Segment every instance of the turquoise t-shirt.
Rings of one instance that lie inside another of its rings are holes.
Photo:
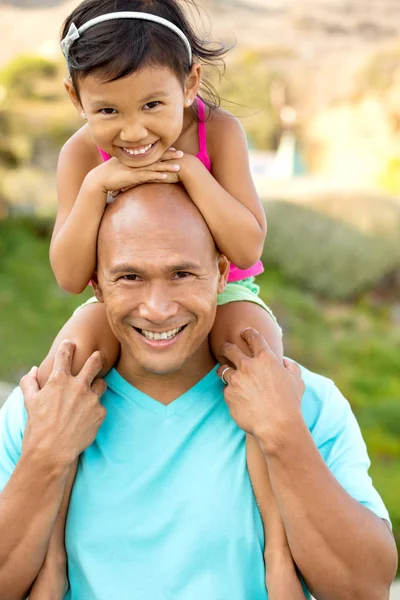
[[[214,369],[190,390],[166,407],[134,388],[113,369],[107,377],[108,388],[102,400],[107,410],[107,416],[94,443],[82,455],[68,515],[66,538],[71,588],[64,600],[266,600],[263,555],[263,529],[246,468],[245,435],[232,420],[223,398],[223,386]],[[359,428],[347,402],[330,380],[303,369],[306,390],[303,399],[303,415],[318,448],[331,471],[350,494],[381,517],[389,520],[388,514],[368,475],[369,461]],[[5,486],[19,458],[26,416],[21,392],[17,388],[0,411],[0,491]]]

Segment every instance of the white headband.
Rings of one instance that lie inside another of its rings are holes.
[[[120,12],[117,12],[105,14],[92,19],[85,23],[81,27],[77,28],[75,24],[71,23],[67,34],[61,42],[61,48],[67,62],[68,62],[69,49],[74,42],[79,38],[82,33],[91,27],[99,23],[111,20],[120,19],[134,19],[151,21],[162,25],[168,28],[178,35],[186,47],[189,57],[190,64],[192,64],[192,50],[188,39],[184,33],[175,25],[166,19],[149,13],[129,11],[124,11]]]

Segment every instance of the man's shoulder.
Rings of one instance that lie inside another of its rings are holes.
[[[301,368],[303,380],[305,384],[305,390],[302,402],[302,412],[305,420],[312,434],[316,434],[318,430],[329,428],[334,422],[338,423],[346,420],[351,409],[349,403],[338,389],[333,381],[329,378],[313,372],[299,364]]]
[[[24,398],[21,390],[18,386],[10,395],[0,410],[0,491],[3,489],[12,473],[19,459],[21,451],[23,435],[27,419],[27,416],[24,403]]]
[[[4,430],[11,431],[17,430],[20,431],[24,429],[27,417],[24,401],[24,397],[21,389],[18,385],[10,394],[0,410],[0,436],[4,434]]]
[[[329,378],[314,372],[299,364],[301,371],[302,377],[306,387],[305,396],[308,402],[314,401],[321,405],[328,401],[333,389],[335,388],[334,382]]]
[[[17,385],[9,394],[5,402],[0,408],[0,412],[23,412],[25,411],[23,394],[21,388]]]

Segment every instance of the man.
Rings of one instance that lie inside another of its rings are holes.
[[[207,339],[215,317],[217,293],[224,288],[229,266],[224,256],[220,255],[200,214],[181,187],[151,184],[124,192],[106,211],[99,234],[95,295],[105,304],[111,327],[122,345],[118,366],[106,376],[107,392],[101,380],[95,379],[101,368],[100,356],[94,354],[76,378],[70,375],[73,346],[67,342],[61,343],[50,380],[40,392],[33,371],[21,381],[22,392],[15,390],[0,415],[0,600],[22,599],[41,568],[71,463],[83,452],[71,500],[66,531],[71,600],[265,600],[262,527],[245,464],[245,429],[256,437],[264,453],[293,557],[311,590],[318,597],[331,600],[376,600],[385,598],[396,569],[396,549],[387,525],[388,515],[366,472],[369,465],[364,443],[348,404],[331,382],[304,369],[305,394],[300,368],[290,361],[280,364],[257,332],[249,329],[242,334],[253,356],[249,359],[235,345],[227,345],[223,352],[236,369],[223,373],[228,383],[223,401],[223,388]]]

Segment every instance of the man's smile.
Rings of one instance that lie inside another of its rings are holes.
[[[142,329],[137,327],[132,328],[139,333],[143,341],[151,346],[155,348],[163,348],[170,347],[177,339],[180,335],[182,331],[186,328],[186,323],[185,325],[167,330],[161,331],[154,331],[146,329]]]

